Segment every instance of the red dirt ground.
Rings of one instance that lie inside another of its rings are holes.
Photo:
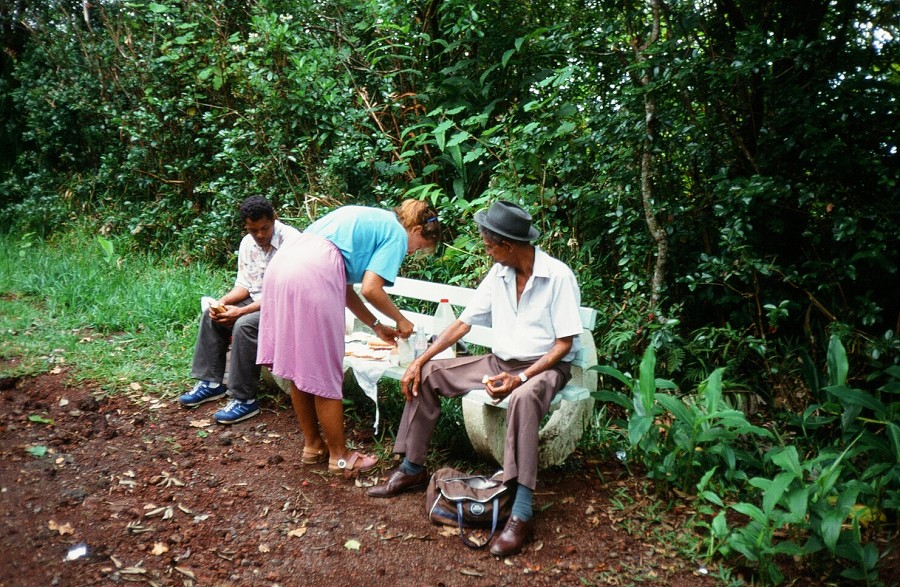
[[[136,390],[132,397],[108,396],[90,385],[72,383],[61,373],[0,381],[0,587],[117,585],[132,581],[150,585],[278,586],[309,585],[423,586],[576,585],[625,585],[644,582],[682,587],[712,586],[717,582],[667,547],[624,531],[618,521],[629,516],[640,520],[642,505],[614,506],[610,499],[639,485],[616,463],[578,463],[542,474],[534,501],[538,518],[535,539],[521,555],[502,560],[464,546],[452,530],[431,525],[425,518],[421,491],[389,500],[370,499],[358,484],[327,474],[326,467],[300,464],[301,437],[287,399],[265,397],[261,416],[227,428],[212,423],[213,402],[192,411]],[[684,507],[647,523],[675,528],[688,512]],[[71,548],[86,544],[87,556],[64,561]]]

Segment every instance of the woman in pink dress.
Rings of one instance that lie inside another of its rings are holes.
[[[346,206],[333,211],[311,225],[300,237],[278,251],[269,263],[263,282],[264,300],[261,309],[257,363],[268,366],[273,373],[290,381],[292,402],[305,442],[301,459],[306,465],[329,461],[329,470],[350,477],[377,465],[377,458],[348,450],[345,441],[342,396],[345,320],[345,307],[384,340],[391,342],[411,336],[414,325],[403,316],[384,290],[385,285],[392,285],[406,254],[436,246],[440,231],[436,213],[427,203],[409,199],[393,211],[359,206]],[[397,323],[393,328],[381,323],[367,307],[352,286],[361,283],[361,294],[372,306]]]

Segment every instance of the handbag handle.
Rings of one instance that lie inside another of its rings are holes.
[[[457,517],[460,537],[464,545],[473,549],[481,549],[488,545],[494,536],[497,528],[499,517],[499,511],[500,507],[498,498],[494,498],[492,512],[492,523],[491,532],[486,543],[479,545],[466,536],[465,530],[463,524],[463,505],[461,501],[457,501]]]

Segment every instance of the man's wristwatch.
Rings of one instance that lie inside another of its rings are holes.
[[[518,377],[522,383],[523,383],[527,382],[529,378],[526,376],[524,372],[521,372]]]
[[[380,319],[376,319],[372,325],[371,324],[371,329],[373,329],[378,326],[381,322]]]

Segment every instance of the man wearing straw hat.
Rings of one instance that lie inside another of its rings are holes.
[[[570,362],[579,349],[579,336],[582,331],[579,288],[571,268],[531,244],[539,235],[528,212],[512,202],[497,201],[487,210],[474,214],[487,253],[495,262],[462,315],[438,336],[429,349],[410,364],[400,382],[406,402],[393,451],[406,457],[385,483],[370,488],[367,492],[372,497],[388,498],[427,484],[429,476],[424,466],[430,439],[440,414],[440,397],[460,397],[470,390],[483,387],[497,403],[509,395],[502,481],[516,490],[511,516],[502,532],[491,541],[490,553],[503,557],[519,553],[531,536],[534,527],[532,499],[537,480],[539,427],[542,417],[548,412],[552,399],[570,378]],[[491,354],[438,360],[430,359],[465,336],[473,325],[492,326],[494,337]]]

